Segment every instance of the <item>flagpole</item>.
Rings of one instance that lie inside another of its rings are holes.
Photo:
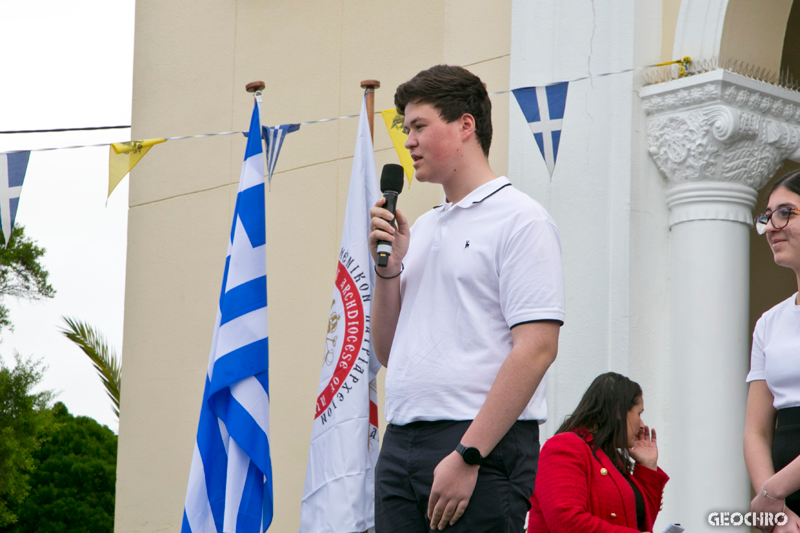
[[[262,92],[265,88],[265,83],[262,81],[254,81],[247,84],[246,87],[247,92],[253,93],[258,103],[259,111],[259,119],[262,126],[264,125],[261,115],[261,102]]]
[[[375,89],[380,88],[380,81],[371,79],[369,80],[363,80],[360,85],[361,87],[365,89],[366,101],[366,109],[370,131],[371,139],[374,143],[374,97]],[[368,533],[368,531],[364,531],[363,533]],[[374,144],[373,145],[373,152],[374,150]]]
[[[360,86],[365,89],[366,95],[366,103],[370,130],[372,139],[374,142],[374,95],[375,89],[380,88],[380,82],[377,80],[365,80],[361,82]]]
[[[360,85],[361,87],[365,89],[366,101],[366,108],[371,137],[371,139],[374,143],[374,103],[375,89],[380,88],[380,81],[371,79],[369,80],[363,80]],[[364,533],[369,533],[365,531]]]
[[[254,81],[247,84],[246,87],[247,92],[253,93],[257,91],[263,91],[265,88],[265,82],[261,81]]]
[[[265,123],[262,114],[262,92],[265,88],[265,82],[261,81],[254,81],[246,84],[246,91],[253,94],[257,104],[259,121],[263,129]],[[262,146],[263,156],[267,163],[268,161],[266,146]],[[269,188],[271,191],[271,180],[269,180]],[[267,171],[267,165],[265,165],[265,171]],[[262,132],[262,143],[264,142]]]

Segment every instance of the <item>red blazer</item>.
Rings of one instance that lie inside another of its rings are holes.
[[[630,485],[601,449],[596,450],[596,460],[587,442],[591,442],[592,436],[588,435],[584,438],[573,432],[558,434],[547,440],[541,451],[535,483],[535,491],[531,498],[528,533],[638,533],[636,516],[635,497]],[[651,531],[661,504],[664,486],[669,478],[660,468],[655,471],[637,464],[631,478],[642,494],[646,510],[645,518],[646,531]]]

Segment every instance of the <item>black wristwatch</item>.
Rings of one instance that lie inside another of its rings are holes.
[[[473,447],[466,447],[459,443],[456,448],[456,450],[462,457],[465,462],[469,465],[481,465],[485,458],[481,456],[480,452],[477,448]]]

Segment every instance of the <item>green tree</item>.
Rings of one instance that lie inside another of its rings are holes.
[[[29,238],[24,235],[24,227],[17,224],[11,232],[11,237],[7,246],[0,245],[0,297],[9,296],[30,300],[38,300],[54,297],[55,291],[48,282],[48,273],[39,262],[46,250],[38,246]],[[0,302],[0,329],[11,326],[8,308]]]
[[[108,395],[114,404],[112,408],[119,419],[119,412],[121,388],[121,363],[115,352],[108,344],[104,336],[85,322],[67,317],[61,317],[68,327],[60,329],[62,333],[76,344],[91,360],[106,389]]]
[[[49,427],[51,418],[48,404],[52,396],[51,392],[32,392],[41,381],[43,369],[41,362],[30,359],[24,359],[15,353],[16,365],[11,369],[0,358],[0,527],[12,523],[17,519],[13,510],[25,499],[29,489],[29,477],[35,466],[34,455]]]
[[[14,525],[0,529],[2,533],[113,533],[114,518],[115,484],[117,436],[109,429],[90,418],[71,415],[63,404],[58,402],[52,409],[54,427],[48,440],[33,454],[35,468],[30,475],[30,491],[26,499],[14,508],[19,520]]]

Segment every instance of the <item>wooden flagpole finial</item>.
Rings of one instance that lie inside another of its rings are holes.
[[[257,91],[263,91],[265,88],[265,83],[262,81],[254,81],[247,84],[246,87],[247,92],[253,93]]]
[[[363,80],[360,85],[360,86],[366,90],[366,97],[367,99],[366,103],[370,129],[372,139],[374,140],[374,93],[375,89],[380,88],[380,82],[377,80]]]

